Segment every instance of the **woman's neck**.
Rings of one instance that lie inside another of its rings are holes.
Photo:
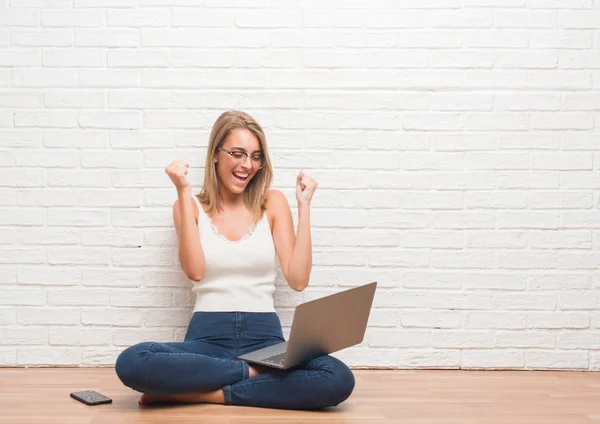
[[[235,194],[230,192],[231,191],[221,189],[219,192],[220,205],[222,210],[232,210],[238,209],[245,206],[244,199],[244,193],[239,194]]]

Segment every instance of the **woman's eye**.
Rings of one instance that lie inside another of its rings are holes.
[[[243,157],[244,155],[244,153],[238,152],[233,152],[232,156],[237,159],[239,159]]]
[[[252,160],[255,161],[260,161],[262,160],[262,156],[252,156]]]

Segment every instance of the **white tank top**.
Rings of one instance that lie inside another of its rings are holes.
[[[276,254],[268,218],[266,213],[240,241],[232,241],[219,234],[217,228],[213,226],[210,218],[204,211],[197,197],[193,196],[199,210],[198,229],[205,258],[206,270],[204,277],[201,281],[192,281],[193,285],[192,291],[196,293],[194,312],[203,311],[275,312],[273,294],[275,290],[276,268]]]

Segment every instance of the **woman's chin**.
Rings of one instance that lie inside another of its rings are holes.
[[[234,178],[232,181],[231,187],[230,187],[234,192],[239,193],[243,192],[246,188],[250,180],[244,181],[245,182],[237,181],[234,176]]]
[[[229,186],[229,190],[233,193],[235,194],[239,194],[243,193],[246,187],[246,185],[244,185],[242,186],[234,183]]]

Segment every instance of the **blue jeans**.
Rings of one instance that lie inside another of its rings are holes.
[[[249,378],[248,363],[235,358],[239,355],[284,341],[279,319],[276,313],[224,312],[196,312],[190,321],[184,341],[168,343],[146,342],[133,345],[122,352],[117,359],[115,369],[118,376],[125,385],[140,392],[158,395],[169,395],[223,389],[226,404],[286,409],[319,409],[339,404],[348,398],[354,389],[355,381],[353,373],[344,363],[329,355],[318,357],[298,367],[288,370],[269,369],[255,377]]]

